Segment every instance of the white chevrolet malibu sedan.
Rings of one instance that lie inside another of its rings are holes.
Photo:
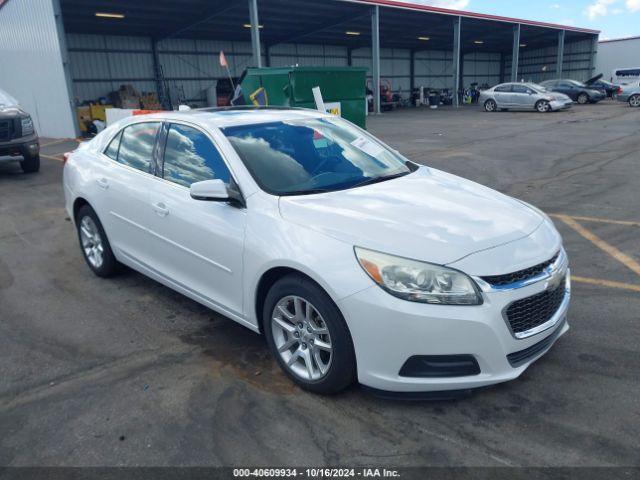
[[[261,334],[285,373],[301,387],[319,393],[335,393],[356,381],[371,389],[415,396],[427,392],[461,391],[515,379],[569,329],[566,319],[570,295],[570,276],[561,238],[548,216],[534,207],[467,180],[428,167],[416,165],[363,130],[335,116],[302,109],[233,109],[214,111],[167,112],[128,119],[111,126],[69,156],[64,169],[65,205],[77,229],[81,250],[90,269],[101,278],[114,274],[122,263]]]

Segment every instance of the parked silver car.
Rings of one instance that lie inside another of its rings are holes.
[[[628,104],[632,107],[636,108],[640,107],[640,82],[636,82],[629,84],[622,85],[618,91],[616,98],[620,101],[629,103]]]
[[[544,87],[531,83],[503,83],[487,90],[481,92],[479,101],[487,112],[494,112],[498,110],[536,110],[542,113],[570,108],[573,102],[568,96],[560,93],[547,91]]]

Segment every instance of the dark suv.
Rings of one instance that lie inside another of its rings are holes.
[[[0,163],[7,157],[22,157],[20,164],[24,173],[31,173],[36,172],[40,169],[39,146],[39,140],[30,115],[21,109],[14,98],[0,90]]]

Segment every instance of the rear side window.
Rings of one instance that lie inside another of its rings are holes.
[[[118,152],[122,135],[122,131],[120,131],[112,140],[107,148],[104,153],[112,159],[117,161]]]
[[[220,153],[205,134],[194,128],[177,124],[172,124],[168,133],[164,155],[163,170],[163,179],[189,188],[192,183],[208,180],[219,179],[228,185],[231,177],[230,173]]]
[[[151,172],[151,167],[154,147],[158,131],[161,125],[158,121],[131,125],[125,128],[119,136],[120,137],[119,148],[117,154],[117,162],[144,172]]]
[[[503,85],[495,88],[495,91],[504,93],[505,92],[511,92],[511,85]]]

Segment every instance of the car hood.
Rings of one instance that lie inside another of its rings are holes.
[[[544,221],[541,215],[523,203],[475,183],[434,169],[423,167],[410,175],[378,184],[347,190],[307,196],[280,197],[280,212],[284,219],[354,245],[410,258],[441,264],[448,264],[476,252],[521,239],[533,233]]]
[[[18,107],[13,106],[9,107],[0,105],[0,119],[10,119],[27,116],[28,114]]]

